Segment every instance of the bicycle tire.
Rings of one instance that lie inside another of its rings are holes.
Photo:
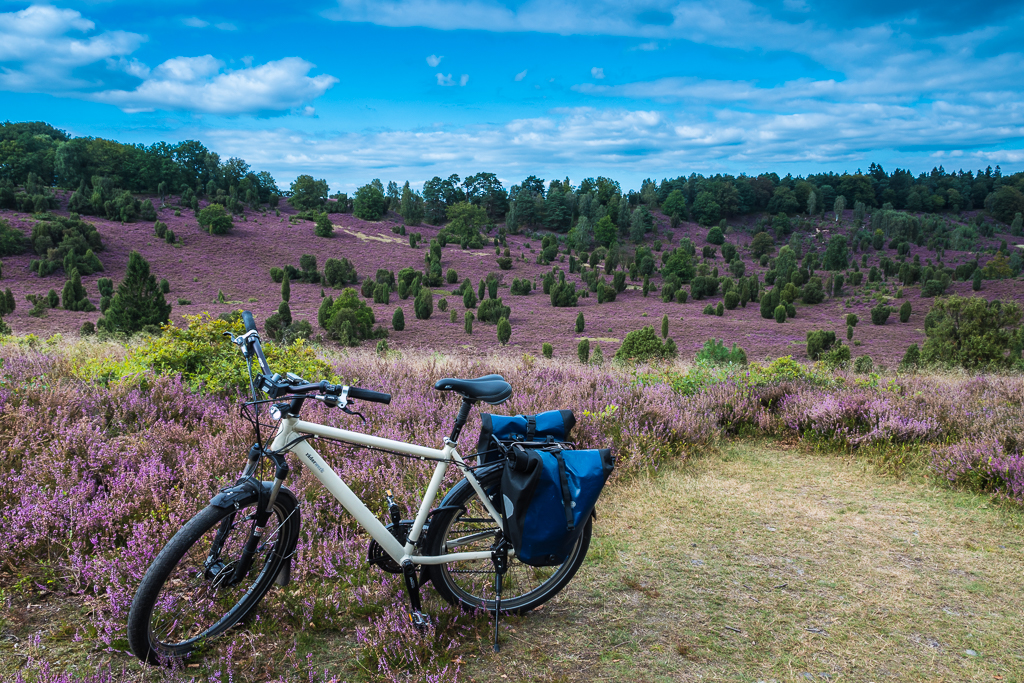
[[[207,506],[182,527],[159,553],[148,569],[134,596],[127,623],[127,634],[131,650],[142,661],[149,664],[163,664],[188,656],[203,642],[224,632],[249,615],[271,587],[297,542],[300,524],[297,500],[287,488],[281,488],[251,567],[242,581],[235,585],[217,585],[218,576],[230,577],[233,560],[249,535],[252,525],[248,523],[259,502],[256,492],[237,501],[237,507],[225,508]],[[217,559],[224,561],[219,574],[211,575],[209,555],[213,540],[225,529],[222,549]],[[182,638],[174,642],[179,627]],[[264,505],[267,496],[260,496]]]
[[[425,546],[429,555],[445,554],[449,543],[456,542],[459,551],[489,550],[498,527],[488,514],[468,481],[463,480],[456,485],[444,499],[443,505],[464,508],[442,510],[431,519]],[[588,519],[577,544],[564,563],[556,567],[535,567],[527,565],[512,557],[503,581],[501,612],[522,614],[544,604],[564,588],[574,576],[585,558],[592,536],[592,519]],[[436,592],[451,605],[459,604],[465,610],[483,609],[493,614],[495,608],[493,564],[490,559],[425,566]],[[485,491],[497,489],[501,476],[501,469],[483,476],[480,482]],[[474,537],[472,543],[465,541],[467,531]]]

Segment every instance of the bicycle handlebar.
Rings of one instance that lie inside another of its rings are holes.
[[[289,381],[279,379],[280,375],[273,375],[263,351],[262,346],[253,315],[248,311],[242,311],[242,319],[246,329],[245,344],[251,352],[255,352],[263,371],[262,379],[256,385],[273,398],[286,394],[302,394],[317,391],[339,398],[343,395],[347,398],[385,404],[389,404],[392,398],[390,394],[352,386],[336,385],[323,381],[317,383],[295,384]]]

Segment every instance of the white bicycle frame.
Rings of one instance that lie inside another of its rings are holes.
[[[464,467],[465,462],[458,452],[456,443],[446,439],[444,448],[440,450],[304,421],[296,417],[284,417],[269,450],[280,450],[296,439],[307,434],[345,443],[399,453],[437,462],[407,540],[404,546],[395,538],[309,443],[303,440],[288,447],[288,451],[297,455],[340,503],[387,553],[400,565],[407,561],[422,565],[434,565],[457,561],[492,559],[491,551],[463,552],[435,555],[415,555],[415,549],[448,467],[453,464]],[[463,469],[464,475],[491,517],[501,528],[501,518],[473,473]]]

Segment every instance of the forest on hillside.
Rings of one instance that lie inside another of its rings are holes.
[[[820,173],[803,177],[766,172],[757,175],[695,174],[644,181],[639,189],[624,189],[618,181],[608,177],[586,178],[574,185],[569,179],[546,181],[534,175],[506,188],[495,173],[481,172],[462,178],[458,174],[426,180],[421,192],[393,181],[372,180],[349,197],[346,193],[329,194],[328,182],[303,174],[283,188],[268,171],[255,171],[240,157],[224,159],[197,140],[176,143],[128,144],[100,138],[74,137],[44,122],[0,123],[0,208],[47,209],[46,188],[64,188],[80,194],[71,206],[79,212],[133,221],[142,210],[124,193],[171,194],[184,196],[186,203],[198,196],[224,205],[234,213],[241,213],[244,206],[275,205],[285,195],[299,209],[354,213],[362,219],[377,220],[390,210],[399,213],[408,224],[446,222],[449,208],[464,202],[484,210],[490,223],[504,222],[508,233],[540,228],[566,233],[584,217],[595,227],[605,215],[623,236],[637,206],[656,207],[676,222],[690,220],[706,226],[752,214],[820,215],[858,206],[935,214],[983,211],[999,222],[1013,226],[1011,233],[1021,235],[1019,214],[1024,213],[1024,172],[1004,176],[1000,167],[950,172],[941,167],[916,175],[898,167],[890,173],[872,162],[866,172]],[[19,199],[15,189],[24,187],[26,199]]]

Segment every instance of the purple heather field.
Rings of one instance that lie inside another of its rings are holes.
[[[442,268],[455,268],[460,282],[468,276],[475,286],[491,271],[504,278],[498,294],[511,309],[512,349],[539,355],[542,342],[552,343],[555,357],[574,357],[578,340],[584,335],[601,346],[606,356],[614,352],[627,332],[649,324],[660,330],[661,316],[669,315],[669,334],[676,342],[683,360],[688,359],[711,337],[742,346],[752,360],[787,355],[806,361],[805,343],[808,330],[828,329],[845,338],[845,316],[852,312],[861,317],[854,336],[853,356],[869,354],[878,365],[894,366],[909,344],[924,341],[923,321],[932,300],[920,297],[920,285],[905,287],[903,296],[914,308],[909,322],[902,325],[894,314],[883,327],[870,324],[869,310],[875,303],[873,293],[846,285],[842,297],[811,306],[797,304],[797,316],[781,325],[761,318],[756,302],[715,317],[701,314],[707,303],[717,304],[721,296],[682,304],[662,302],[656,292],[645,298],[635,281],[614,302],[598,305],[596,294],[580,299],[578,308],[554,308],[539,288],[526,296],[510,295],[511,279],[527,277],[536,282],[551,267],[535,263],[540,240],[511,234],[507,241],[515,260],[511,272],[497,269],[493,247],[467,251],[452,243],[443,249]],[[330,214],[336,230],[333,238],[315,237],[311,221],[293,220],[295,210],[283,204],[279,215],[247,211],[228,236],[210,236],[200,229],[190,209],[175,217],[176,198],[170,197],[157,215],[177,236],[179,243],[171,246],[155,236],[151,222],[122,223],[90,216],[82,217],[97,226],[106,249],[98,254],[107,270],[82,279],[91,298],[98,305],[97,278],[106,276],[118,283],[124,274],[130,250],[138,250],[149,262],[154,275],[169,280],[174,322],[181,323],[183,315],[209,311],[215,314],[243,307],[253,310],[260,325],[280,304],[280,285],[272,281],[268,270],[290,264],[298,267],[301,254],[315,254],[321,271],[328,258],[346,257],[355,264],[360,280],[382,267],[396,271],[408,266],[423,270],[426,247],[440,229],[426,224],[408,229],[423,234],[423,241],[413,250],[406,238],[391,232],[401,219],[393,214],[381,222],[367,222],[348,214]],[[389,345],[401,349],[459,350],[473,355],[487,354],[498,346],[494,325],[475,323],[472,336],[463,331],[461,298],[450,293],[454,285],[436,289],[434,314],[428,321],[414,318],[411,299],[401,300],[393,293],[390,305],[372,305],[377,322],[389,328],[395,307],[404,308],[406,326],[403,332],[391,331]],[[42,279],[29,272],[30,253],[4,259],[2,286],[12,288],[18,307],[6,320],[16,334],[75,334],[85,320],[95,321],[100,315],[52,309],[42,318],[29,317],[26,295],[60,291],[64,281],[60,272]],[[673,231],[664,216],[656,212],[657,233],[647,243],[660,239],[668,250],[683,237],[691,238],[700,254],[708,232],[694,223],[682,223]],[[294,317],[315,323],[322,286],[292,282],[290,306]],[[1018,279],[985,282],[982,292],[972,293],[970,282],[953,282],[948,293],[1024,300],[1024,287]],[[756,272],[763,283],[765,270],[749,254],[753,216],[732,224],[725,238],[738,247],[748,275]],[[820,232],[814,247],[823,254],[829,230],[850,230],[854,220],[848,210],[838,228],[834,221],[812,219],[812,227]],[[34,221],[30,215],[3,210],[0,217],[28,232]],[[976,258],[974,253],[946,250],[944,264],[953,266]],[[1015,244],[1009,234],[997,232],[993,238],[979,238],[979,248],[996,248],[1002,239]],[[435,306],[442,295],[459,315],[454,324]],[[868,268],[884,254],[895,260],[895,251],[867,249]],[[936,254],[923,247],[912,246],[910,256],[919,255],[923,267]],[[581,310],[587,323],[583,335],[575,335],[574,320]],[[707,263],[727,274],[720,249]],[[894,296],[898,287],[890,277],[887,293]],[[567,276],[584,289],[578,273]],[[222,291],[228,303],[217,304],[218,291]],[[964,222],[973,217],[965,214],[951,220]],[[861,260],[862,253],[851,252],[852,259]],[[982,266],[991,257],[980,254]],[[66,210],[68,195],[60,198]],[[659,275],[651,280],[660,287]]]

